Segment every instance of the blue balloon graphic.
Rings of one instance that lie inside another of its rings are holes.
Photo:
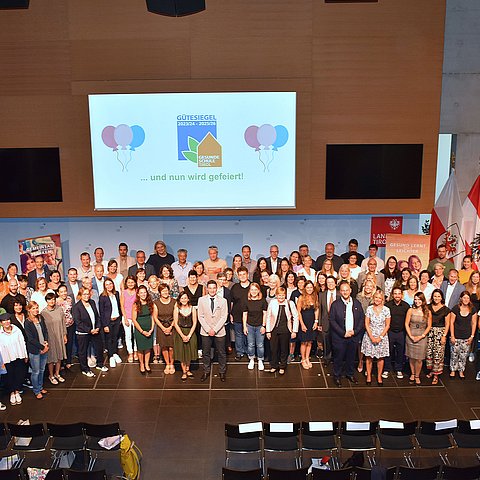
[[[273,150],[276,151],[287,143],[289,137],[288,130],[282,125],[278,125],[274,127],[276,131],[277,136],[275,141],[273,145]]]
[[[145,139],[145,133],[142,127],[138,126],[139,125],[135,125],[130,127],[132,131],[133,134],[133,138],[130,144],[130,147],[132,151],[133,151],[144,143]]]

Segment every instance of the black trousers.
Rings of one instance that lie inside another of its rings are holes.
[[[105,339],[106,347],[108,351],[108,356],[111,357],[117,353],[118,347],[117,349],[118,343],[118,337],[121,324],[121,319],[119,316],[115,321],[111,321],[108,326],[109,328],[109,333],[105,333]]]
[[[78,350],[78,355],[81,371],[89,371],[90,369],[87,362],[87,353],[89,345],[93,345],[93,349],[97,362],[97,366],[104,366],[104,359],[101,338],[99,334],[94,335],[90,334],[77,334]]]
[[[332,347],[334,371],[334,377],[339,379],[342,375],[343,367],[345,363],[345,374],[348,376],[354,376],[355,357],[358,347],[358,342],[350,338],[344,338],[340,339],[336,338],[332,342]]]
[[[219,368],[219,373],[223,374],[226,373],[226,346],[225,344],[226,340],[226,336],[219,337],[211,336],[205,336],[201,335],[202,343],[202,355],[204,370],[205,372],[210,373],[211,365],[211,351],[214,344],[215,346],[218,356]]]
[[[388,333],[390,356],[385,358],[385,371],[389,371],[393,368],[394,371],[403,371],[404,362],[405,346],[405,332],[395,332],[389,331]]]
[[[75,324],[73,324],[66,328],[67,330],[67,334],[66,355],[67,355],[66,362],[68,364],[72,364],[72,360],[74,344],[75,340]]]
[[[22,385],[25,378],[27,364],[24,359],[18,359],[4,364],[7,371],[6,380],[6,386],[9,393],[22,390]]]
[[[285,369],[287,365],[287,361],[289,352],[289,348],[291,335],[290,332],[280,333],[276,328],[271,331],[270,348],[271,352],[270,359],[271,368],[278,369]]]

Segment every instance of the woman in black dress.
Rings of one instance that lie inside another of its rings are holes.
[[[299,330],[300,351],[302,359],[301,364],[304,369],[309,369],[313,366],[310,360],[310,355],[312,344],[316,339],[319,319],[319,298],[312,281],[308,280],[305,285],[303,294],[299,298],[297,304],[297,308],[299,315],[299,321],[300,325]]]

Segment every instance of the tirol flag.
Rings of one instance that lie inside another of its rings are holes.
[[[478,176],[468,195],[463,204],[463,212],[462,233],[465,240],[466,253],[472,255],[474,262],[478,264],[480,260],[480,176]]]
[[[447,257],[453,261],[458,268],[460,266],[465,249],[464,241],[461,234],[462,218],[462,207],[454,171],[452,171],[449,178],[436,202],[432,211],[430,230],[430,259],[436,258],[437,245],[445,244],[447,251]]]

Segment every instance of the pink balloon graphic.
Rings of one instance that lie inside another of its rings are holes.
[[[101,136],[103,141],[105,145],[111,148],[115,151],[119,150],[117,149],[118,145],[114,137],[115,130],[115,126],[108,126],[103,129]]]
[[[114,134],[114,137],[118,145],[122,146],[122,150],[126,150],[127,145],[129,145],[133,138],[133,133],[131,129],[127,124],[121,124],[116,127]]]
[[[271,124],[265,124],[258,128],[257,137],[258,142],[262,145],[267,149],[272,145],[273,145],[276,139],[276,130]]]
[[[253,148],[257,151],[259,150],[260,143],[258,141],[257,137],[258,127],[254,125],[248,127],[245,132],[244,135],[245,140],[248,145]]]

